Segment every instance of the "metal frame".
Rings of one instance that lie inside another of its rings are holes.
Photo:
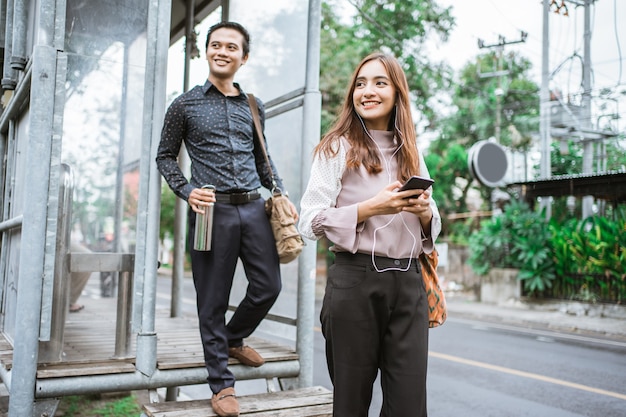
[[[208,375],[203,368],[163,371],[156,368],[156,339],[155,320],[159,214],[161,180],[154,161],[165,111],[167,58],[171,35],[170,28],[172,0],[149,2],[146,42],[146,69],[143,99],[144,105],[137,218],[137,243],[134,254],[110,253],[76,254],[67,251],[68,221],[68,197],[71,193],[71,175],[60,164],[60,144],[65,91],[66,55],[62,52],[65,33],[65,0],[37,0],[25,3],[14,0],[2,0],[6,7],[5,46],[11,57],[9,65],[4,62],[2,86],[5,90],[15,89],[7,106],[0,115],[0,150],[6,158],[6,166],[0,171],[1,187],[25,178],[14,178],[16,129],[25,122],[28,126],[28,196],[35,196],[36,202],[25,200],[23,213],[9,214],[11,190],[2,190],[1,247],[0,254],[0,298],[4,301],[7,296],[3,291],[8,267],[7,261],[11,248],[9,233],[20,232],[19,284],[16,299],[20,314],[13,342],[13,366],[11,371],[0,365],[0,377],[10,392],[9,417],[19,417],[53,413],[58,403],[55,398],[67,395],[165,387],[203,383]],[[59,276],[74,271],[123,271],[118,297],[115,357],[127,356],[132,335],[136,334],[136,372],[124,374],[36,379],[38,359],[54,360],[60,358],[63,339],[62,327],[67,299],[67,280],[59,280]],[[298,305],[295,319],[269,315],[268,319],[296,326],[296,349],[300,359],[281,362],[269,362],[259,369],[236,365],[231,368],[238,379],[292,379],[299,387],[312,386],[316,249],[314,244],[308,244],[298,261]],[[274,117],[297,108],[303,108],[303,172],[310,172],[310,152],[319,140],[321,99],[319,91],[319,36],[321,16],[321,0],[309,0],[309,30],[307,34],[307,72],[304,87],[269,102],[267,117]],[[216,7],[217,1],[199,1],[203,11],[192,5],[195,13],[205,13],[207,7]],[[223,17],[228,17],[229,1],[222,0]],[[33,33],[34,45],[28,45],[30,29]],[[300,178],[303,189],[309,178]],[[34,10],[38,18],[27,20]],[[36,19],[37,28],[28,28]]]
[[[35,385],[38,353],[38,343],[43,282],[45,257],[45,242],[42,236],[47,236],[47,208],[45,204],[37,204],[24,211],[20,253],[19,270],[20,283],[18,287],[16,304],[20,306],[19,331],[15,333],[13,359],[14,367],[11,373],[11,400],[9,404],[9,416],[28,416],[33,414]],[[56,64],[57,52],[53,47],[39,45],[34,48],[32,59],[32,71],[36,74],[49,74],[48,77],[37,77],[32,80],[32,90],[37,92],[36,98],[31,96],[29,122],[29,152],[27,156],[27,166],[32,167],[29,173],[29,194],[36,196],[47,196],[50,188],[50,176],[51,146],[46,138],[51,138],[53,115],[48,105],[54,101],[56,82]]]

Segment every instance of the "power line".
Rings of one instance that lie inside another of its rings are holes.
[[[500,143],[501,129],[501,98],[504,93],[502,86],[502,76],[509,76],[509,71],[503,71],[503,51],[505,46],[525,42],[528,35],[526,31],[521,31],[520,38],[519,40],[507,41],[503,35],[499,35],[496,43],[487,45],[482,39],[478,39],[478,45],[479,49],[488,48],[497,48],[498,54],[498,66],[497,70],[491,73],[479,73],[480,78],[491,77],[498,77],[498,86],[495,91],[496,101],[496,112],[495,135],[496,143]],[[477,68],[480,72],[480,67]]]

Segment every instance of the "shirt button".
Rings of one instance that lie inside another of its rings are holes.
[[[394,260],[394,264],[396,265],[400,265],[400,261],[398,260]]]

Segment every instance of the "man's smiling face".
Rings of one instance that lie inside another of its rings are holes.
[[[211,34],[206,53],[210,71],[210,76],[225,79],[233,78],[238,69],[247,61],[248,55],[244,56],[243,47],[243,36],[238,30],[227,28],[220,28]]]

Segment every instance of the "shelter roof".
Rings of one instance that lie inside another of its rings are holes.
[[[511,184],[510,187],[519,188],[524,199],[531,201],[541,196],[550,196],[557,197],[568,196],[581,197],[590,195],[597,199],[604,200],[616,203],[622,203],[626,202],[626,170],[621,170],[602,173],[588,174],[566,175],[552,177],[547,179]]]

